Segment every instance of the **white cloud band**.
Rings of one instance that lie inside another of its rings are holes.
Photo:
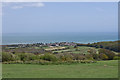
[[[26,3],[18,5],[14,5],[10,7],[13,9],[15,9],[27,7],[44,7],[44,4],[40,2],[36,3]]]
[[[25,3],[23,2],[19,3],[21,2],[16,2],[12,3],[10,2],[6,2],[1,5],[4,7],[8,7],[12,9],[18,9],[26,7],[44,7],[44,4],[40,2],[31,2]]]

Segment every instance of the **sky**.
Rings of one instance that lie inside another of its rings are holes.
[[[30,3],[32,2],[24,3],[20,2],[18,3],[3,3],[2,21],[3,29],[3,33],[41,33],[46,32],[44,33],[55,32],[117,32],[118,30],[118,5],[117,7],[118,3],[116,2],[80,2],[48,2],[40,3],[42,2],[36,3]]]

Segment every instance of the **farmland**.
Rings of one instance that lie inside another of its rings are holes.
[[[120,55],[119,51],[115,51],[117,47],[113,48],[112,46],[111,49],[107,49],[103,47],[96,46],[92,44],[81,44],[70,42],[62,42],[60,43],[50,43],[42,44],[44,43],[30,44],[25,44],[11,45],[7,45],[3,46],[2,54],[3,72],[2,77],[5,78],[117,78],[118,76],[118,59],[120,59]]]
[[[31,64],[3,64],[3,75],[2,73],[3,78],[117,78],[118,76],[118,61],[116,60],[110,60],[108,61],[99,61],[96,63],[84,64],[80,63],[80,64],[62,65],[43,65],[33,64],[35,65]]]
[[[72,47],[68,47],[70,48],[68,49],[63,50],[53,51],[54,54],[54,52],[61,53],[66,53],[66,52],[70,53],[83,54],[89,54],[88,50],[93,49],[98,53],[97,49],[98,50],[97,48],[87,47],[84,46],[75,48],[71,46]]]

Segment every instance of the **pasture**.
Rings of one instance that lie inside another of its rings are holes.
[[[2,77],[5,78],[117,78],[118,76],[118,61],[116,60],[112,60],[110,61],[99,61],[96,63],[90,63],[86,64],[82,63],[67,65],[46,65],[30,64],[4,64],[2,65],[3,69],[3,72]]]
[[[80,47],[75,48],[72,46],[70,47],[69,48],[69,49],[62,50],[52,51],[55,52],[62,53],[66,53],[66,52],[70,53],[83,54],[89,54],[88,50],[89,51],[91,49],[95,50],[98,54],[98,49],[93,47],[80,46]]]

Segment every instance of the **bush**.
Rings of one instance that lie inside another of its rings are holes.
[[[73,60],[73,56],[72,55],[68,53],[64,53],[63,56],[64,54],[65,61],[69,61]]]
[[[120,52],[120,48],[119,45],[120,47],[119,41],[120,43],[119,39],[118,41],[109,41],[105,42],[107,41],[101,42],[100,42],[89,44],[87,45],[91,47],[102,48],[114,51],[119,52]]]
[[[56,56],[59,61],[65,61],[65,57],[62,52],[61,54],[57,54]]]
[[[37,58],[36,55],[35,55],[32,53],[25,53],[27,57],[27,60],[35,60]]]
[[[96,50],[94,49],[90,49],[86,52],[89,52],[91,54],[96,54]]]
[[[11,55],[7,53],[2,53],[2,59],[3,63],[5,61],[10,61],[11,59]]]
[[[85,60],[87,58],[83,55],[77,54],[74,54],[73,57],[74,60]]]
[[[35,60],[37,58],[36,55],[35,55],[32,53],[21,53],[17,54],[20,58],[21,61],[26,61]]]
[[[13,61],[21,59],[18,57],[18,56],[11,53],[9,53],[3,52],[2,55],[2,59],[3,63],[5,61]]]
[[[40,59],[48,61],[53,61],[53,62],[57,61],[56,55],[55,57],[53,54],[46,53],[48,54],[45,54],[41,56],[40,55]]]
[[[112,60],[114,58],[115,54],[115,53],[109,50],[105,49],[99,49],[99,54],[104,54],[109,57],[107,58],[110,60]]]
[[[101,54],[100,53],[99,58],[103,60],[108,60],[108,56],[105,54]]]
[[[73,56],[69,53],[59,53],[61,54],[57,54],[56,56],[59,61],[69,61],[73,60]]]
[[[120,56],[116,56],[112,59],[116,60],[120,60]]]
[[[87,59],[88,60],[94,60],[92,55],[90,54],[86,54],[85,56]]]

